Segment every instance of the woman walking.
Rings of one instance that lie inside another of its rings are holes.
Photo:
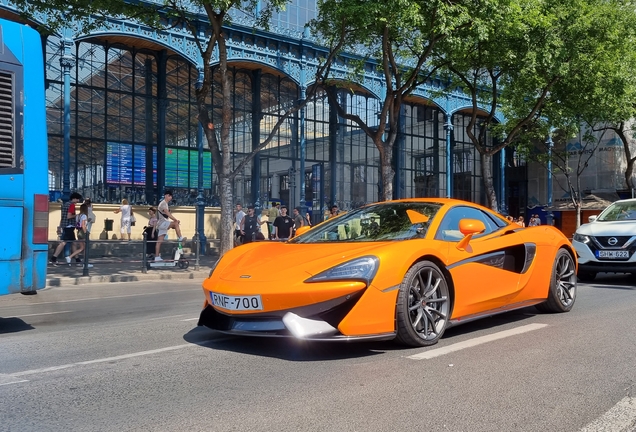
[[[89,235],[88,225],[88,221],[89,207],[87,203],[83,203],[80,207],[80,212],[78,216],[77,231],[78,249],[71,254],[68,261],[75,257],[79,257],[84,251],[85,247],[85,240],[87,235]],[[82,265],[81,261],[77,261],[77,267]],[[90,264],[87,264],[88,267],[94,267]]]
[[[121,234],[123,239],[124,234],[127,234],[128,240],[129,242],[131,239],[131,219],[133,216],[133,212],[132,207],[129,203],[127,199],[123,199],[121,207],[113,212],[116,214],[121,213]]]

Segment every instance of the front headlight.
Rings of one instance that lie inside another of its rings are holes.
[[[366,282],[368,286],[373,279],[377,271],[379,264],[378,258],[374,256],[367,256],[355,259],[331,268],[308,279],[304,282],[322,282],[329,281],[352,280],[357,280]]]
[[[575,233],[573,237],[573,240],[586,244],[590,242],[590,238],[586,235]]]

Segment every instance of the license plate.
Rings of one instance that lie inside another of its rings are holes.
[[[229,296],[217,293],[210,292],[211,301],[214,306],[228,310],[236,311],[240,311],[263,310],[263,307],[260,295],[248,296]]]
[[[612,250],[608,251],[597,251],[597,258],[618,259],[629,258],[629,251],[619,251]]]

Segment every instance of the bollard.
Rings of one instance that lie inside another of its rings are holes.
[[[89,248],[89,242],[90,232],[87,231],[85,234],[84,256],[83,269],[83,276],[89,276],[88,264]]]
[[[195,269],[197,272],[200,268],[199,257],[199,234],[200,233],[196,232],[194,237],[195,257]]]
[[[146,255],[147,247],[147,233],[144,229],[144,231],[142,235],[143,239],[142,246],[143,247],[142,254],[142,273],[147,273],[147,253]]]

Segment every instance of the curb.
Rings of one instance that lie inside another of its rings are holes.
[[[67,277],[53,277],[47,278],[46,284],[46,288],[106,283],[134,282],[164,280],[199,280],[202,282],[208,275],[210,271],[202,270],[179,273],[150,273],[106,275]]]

